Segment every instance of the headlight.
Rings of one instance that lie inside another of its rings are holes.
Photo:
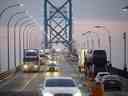
[[[52,73],[48,72],[47,71],[46,76],[50,76],[51,74]]]
[[[54,72],[53,75],[55,76],[59,76],[59,72]]]
[[[82,96],[81,92],[79,90],[78,92],[73,95],[75,96]]]
[[[50,55],[47,56],[49,57],[47,58],[52,59],[52,56]]]
[[[49,93],[44,93],[43,96],[53,96],[53,94]]]
[[[28,69],[28,65],[24,65],[23,67],[24,69]]]
[[[52,62],[50,59],[49,61],[50,65]]]
[[[37,69],[39,67],[36,65],[34,65],[34,68]]]
[[[52,63],[56,64],[57,62],[58,61],[53,61],[49,60],[50,65]]]
[[[52,62],[55,64],[58,62],[54,61]]]

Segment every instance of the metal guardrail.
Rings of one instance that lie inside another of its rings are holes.
[[[8,77],[11,73],[8,71],[0,73],[0,81],[5,79],[8,78]]]
[[[0,74],[0,82],[9,78],[15,75],[16,71],[14,71],[10,70],[12,71],[8,71],[2,72]]]

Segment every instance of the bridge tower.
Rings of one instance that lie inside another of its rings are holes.
[[[72,44],[72,4],[71,0],[45,0],[44,3],[44,23],[45,39],[45,48],[50,48],[55,44],[61,43],[62,44],[66,47],[71,48]]]

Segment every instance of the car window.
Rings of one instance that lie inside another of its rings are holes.
[[[105,75],[110,75],[108,74],[100,74],[101,78],[102,77]]]
[[[37,56],[37,53],[35,52],[28,52],[24,55],[29,56]]]
[[[73,80],[67,79],[50,79],[46,81],[46,87],[75,87],[75,82],[74,84]]]

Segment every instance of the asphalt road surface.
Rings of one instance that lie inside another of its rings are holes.
[[[0,82],[0,96],[42,96],[41,91],[40,91],[42,87],[41,86],[43,83],[43,81],[46,77],[45,72],[46,66],[42,66],[41,69],[42,71],[38,73],[27,73],[19,72],[13,77],[8,80],[4,81],[5,82]],[[57,60],[62,70],[60,71],[63,71],[63,75],[62,73],[61,76],[69,76],[73,77],[76,81],[79,81],[82,75],[78,72],[77,63],[75,62],[71,62],[67,61],[66,57],[62,55],[61,55],[57,57]],[[105,96],[128,96],[128,80],[123,78],[124,82],[124,87],[123,91],[119,91],[115,92],[116,91],[112,92],[114,91],[105,92]],[[83,87],[82,86],[81,91],[83,94],[83,96],[88,96],[89,94],[88,88],[87,87]],[[82,81],[81,82],[82,84]]]

